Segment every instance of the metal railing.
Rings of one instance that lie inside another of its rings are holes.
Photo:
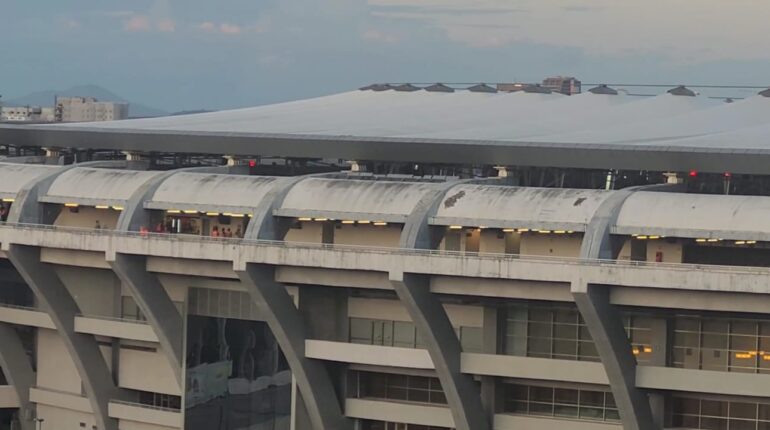
[[[76,317],[116,322],[126,323],[140,325],[149,325],[149,322],[145,320],[133,319],[132,318],[118,317],[100,315],[84,314],[76,314]]]
[[[168,412],[177,414],[181,413],[181,409],[164,407],[145,404],[141,403],[122,400],[110,400],[110,403],[123,405],[133,407],[158,411],[164,412]]]
[[[52,231],[75,234],[105,237],[120,237],[150,239],[158,239],[181,242],[229,244],[233,246],[266,246],[296,249],[325,250],[374,254],[408,256],[435,256],[485,259],[499,261],[519,260],[520,261],[588,266],[619,267],[645,267],[687,271],[707,270],[714,273],[770,275],[770,268],[751,266],[737,266],[702,264],[596,259],[588,259],[576,257],[549,256],[442,250],[341,244],[330,244],[306,242],[296,242],[256,239],[217,237],[177,233],[140,232],[38,224],[14,223],[2,222],[0,226],[0,231],[5,228],[39,231]]]

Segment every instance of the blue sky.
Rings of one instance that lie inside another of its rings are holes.
[[[0,0],[0,92],[6,99],[36,90],[59,89],[81,84],[99,84],[131,100],[169,110],[240,107],[343,91],[373,82],[463,82],[534,81],[551,74],[573,74],[587,82],[713,83],[770,85],[770,34],[766,25],[770,4],[765,0],[249,0],[135,0],[130,2],[107,0]]]

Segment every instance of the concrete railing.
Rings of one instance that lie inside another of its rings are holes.
[[[190,235],[145,233],[30,224],[0,224],[0,240],[5,248],[8,244],[17,244],[82,251],[111,252],[182,259],[227,262],[239,266],[249,262],[285,266],[387,272],[395,268],[413,273],[463,277],[569,283],[578,278],[586,282],[621,286],[752,293],[770,293],[766,283],[770,268],[589,259],[527,255],[484,253],[330,244],[224,238]]]

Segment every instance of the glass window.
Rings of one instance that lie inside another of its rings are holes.
[[[463,352],[483,352],[483,329],[478,327],[460,327],[460,340]]]
[[[447,402],[440,384],[437,378],[420,376],[369,372],[350,372],[349,378],[357,378],[359,388],[348,393],[354,397],[388,399],[423,403],[446,404]]]
[[[505,384],[503,409],[505,413],[536,415],[602,421],[619,421],[619,416],[610,392],[565,388],[557,388],[542,386],[530,386],[515,384]]]
[[[372,344],[372,321],[370,320],[358,318],[350,318],[350,343],[368,344]]]

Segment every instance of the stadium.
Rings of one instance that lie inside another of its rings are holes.
[[[741,100],[711,99],[683,86],[653,97],[632,96],[605,85],[569,97],[532,85],[507,93],[483,84],[460,89],[445,85],[377,84],[336,95],[232,111],[98,123],[0,126],[0,216],[0,428],[132,430],[206,429],[509,430],[770,429],[770,191],[766,173],[770,160],[770,89]]]

